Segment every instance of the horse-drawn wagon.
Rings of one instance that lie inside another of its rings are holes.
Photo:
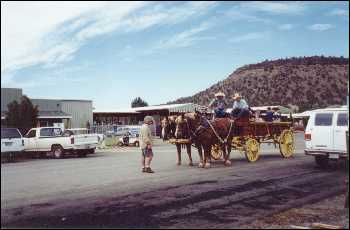
[[[260,149],[260,143],[273,143],[275,147],[279,146],[280,154],[285,158],[291,157],[294,151],[295,146],[294,141],[294,137],[292,129],[292,122],[258,122],[247,120],[236,120],[234,124],[235,124],[235,134],[232,140],[232,144],[231,146],[233,150],[237,150],[245,154],[246,158],[249,162],[254,162],[259,159]],[[211,152],[211,157],[216,160],[220,159],[222,155],[222,151],[217,144],[212,147]]]
[[[181,159],[181,146],[186,147],[189,154],[190,160],[192,162],[190,155],[190,147],[191,145],[197,148],[202,161],[208,163],[208,158],[219,160],[223,155],[224,163],[228,167],[231,163],[229,158],[231,150],[237,150],[244,154],[249,162],[254,162],[258,160],[260,152],[260,144],[265,143],[274,144],[275,148],[278,145],[282,157],[287,158],[292,156],[295,147],[293,130],[292,129],[292,122],[260,122],[251,120],[249,117],[237,119],[224,118],[220,118],[210,121],[206,117],[199,113],[190,113],[177,119],[175,134],[171,136],[176,138],[169,139],[169,142],[176,145],[178,149],[179,162]],[[202,156],[202,148],[203,146],[204,154],[204,159]]]

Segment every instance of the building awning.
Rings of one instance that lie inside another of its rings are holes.
[[[134,110],[136,109],[131,108],[127,108],[125,109],[109,109],[95,110],[94,109],[93,114],[114,114],[112,113],[117,114],[138,114],[140,113]]]
[[[61,111],[39,111],[38,115],[38,119],[71,119],[72,117],[72,115],[65,113]]]
[[[148,111],[155,111],[166,110],[170,112],[171,113],[181,113],[194,112],[197,110],[206,110],[206,108],[207,107],[192,103],[187,103],[183,104],[174,104],[158,105],[154,106],[140,107],[134,108],[135,110],[139,112]]]
[[[208,109],[204,106],[203,106],[196,104],[191,103],[188,103],[184,104],[172,104],[160,105],[141,107],[122,109],[99,110],[92,111],[95,114],[139,114],[147,112],[164,111],[171,113],[181,113],[194,112],[197,110],[202,111]]]

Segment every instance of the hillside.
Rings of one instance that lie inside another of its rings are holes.
[[[315,56],[311,57],[306,57],[282,59],[271,61],[267,60],[261,63],[243,66],[235,71],[224,80],[219,82],[211,87],[192,96],[180,98],[167,104],[180,103],[186,103],[191,102],[202,105],[207,105],[217,91],[222,91],[226,94],[226,98],[230,105],[234,102],[231,97],[235,92],[239,92],[246,99],[250,106],[277,105],[287,106],[292,105],[297,105],[301,111],[335,105],[343,104],[346,100],[348,93],[349,59],[341,57],[332,57]]]

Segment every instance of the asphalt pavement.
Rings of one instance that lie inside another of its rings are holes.
[[[296,136],[296,148],[293,157],[286,159],[281,157],[278,148],[274,148],[273,144],[263,144],[260,159],[254,163],[247,162],[244,156],[236,150],[231,153],[232,167],[225,167],[220,160],[213,163],[210,169],[198,168],[199,159],[196,149],[191,149],[195,166],[191,167],[187,165],[188,161],[186,151],[182,155],[182,166],[176,166],[176,147],[158,140],[153,150],[155,154],[152,164],[153,174],[141,173],[141,151],[135,147],[127,147],[97,151],[96,154],[83,158],[70,157],[65,159],[33,159],[1,165],[1,217],[2,227],[143,227],[183,228],[188,227],[236,227],[253,219],[307,202],[312,202],[344,191],[345,187],[344,181],[348,173],[342,169],[333,169],[325,171],[317,168],[312,157],[303,155],[304,145],[303,134],[299,132]]]

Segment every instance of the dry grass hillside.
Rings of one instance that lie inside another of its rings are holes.
[[[170,103],[186,103],[191,102],[203,105],[207,105],[217,91],[222,91],[226,94],[229,104],[233,103],[231,97],[235,92],[239,92],[246,99],[250,106],[279,105],[290,107],[290,105],[297,105],[300,111],[311,109],[327,107],[327,106],[344,104],[348,92],[349,62],[348,58],[338,57],[332,57],[315,56],[309,57],[282,59],[271,61],[265,61],[257,64],[247,65],[240,68],[235,71],[224,80],[219,82],[207,89],[189,97],[184,97]]]

